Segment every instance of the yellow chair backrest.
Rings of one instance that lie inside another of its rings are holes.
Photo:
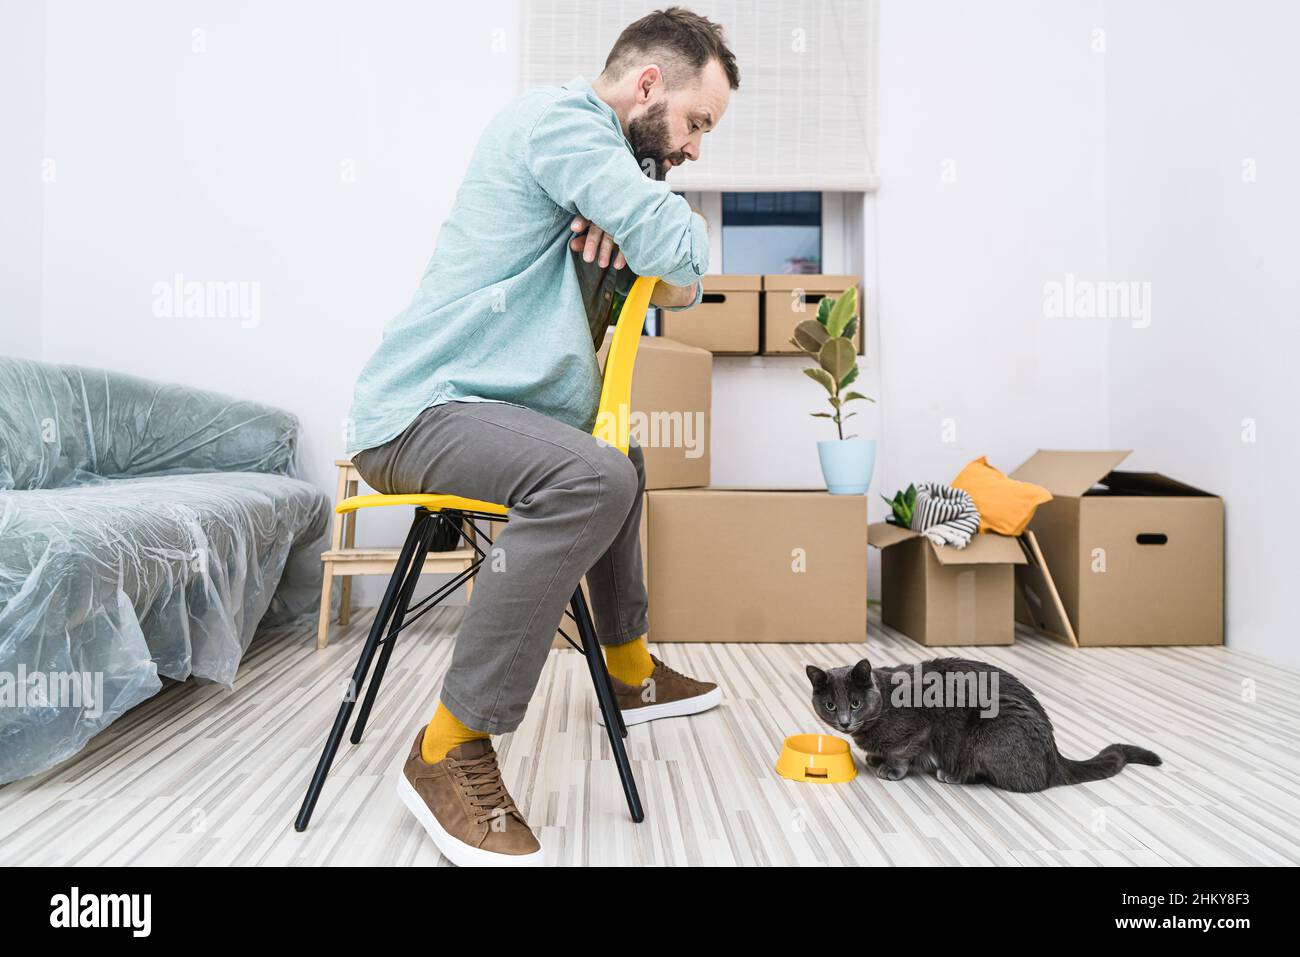
[[[623,305],[612,338],[606,360],[596,422],[593,434],[596,438],[618,448],[627,455],[629,443],[632,379],[637,352],[651,296],[657,277],[639,277],[635,281]]]

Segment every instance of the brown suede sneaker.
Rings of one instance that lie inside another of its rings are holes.
[[[542,848],[506,789],[489,739],[471,741],[450,750],[442,761],[428,765],[420,755],[424,729],[418,733],[397,783],[399,797],[433,839],[440,852],[457,866],[540,866],[545,862]]]
[[[667,666],[656,657],[651,656],[655,666],[651,676],[640,687],[629,685],[610,675],[616,700],[626,726],[663,718],[689,715],[707,711],[721,702],[722,692],[715,683],[699,681],[684,675]],[[603,716],[597,708],[596,719],[603,726]]]

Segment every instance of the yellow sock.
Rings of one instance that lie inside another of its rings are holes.
[[[488,734],[470,729],[457,718],[440,702],[424,733],[421,746],[421,755],[424,762],[432,764],[443,760],[449,750],[469,741],[488,738]]]
[[[654,667],[648,648],[646,635],[624,644],[604,646],[604,652],[608,671],[613,677],[626,684],[639,687],[643,681],[652,675]]]

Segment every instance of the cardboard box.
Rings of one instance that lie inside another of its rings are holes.
[[[665,642],[866,642],[867,507],[866,496],[839,496],[820,491],[778,491],[707,488],[650,492],[648,500],[647,574],[651,641]]]
[[[761,285],[762,276],[757,275],[707,275],[703,281],[704,291],[701,303],[690,309],[682,311],[663,311],[661,315],[663,335],[683,343],[706,349],[715,354],[754,355],[758,353]]]
[[[632,436],[641,446],[644,456],[648,489],[706,486],[710,473],[710,451],[712,356],[708,351],[660,337],[643,337],[639,345],[633,381],[629,428]],[[602,368],[609,343],[609,335],[598,354]]]
[[[855,276],[835,275],[774,274],[763,276],[764,297],[762,355],[804,355],[789,342],[797,325],[807,319],[816,320],[818,304],[825,296],[838,297],[847,289],[857,285],[859,279]],[[860,288],[858,298],[859,323],[855,337],[857,353],[863,353],[865,314]]]
[[[1010,475],[1015,479],[1039,484],[1053,493],[1054,499],[1038,508],[1029,528],[1033,530],[1080,645],[1217,645],[1223,642],[1224,508],[1220,498],[1159,474],[1117,471],[1129,451],[1039,451]]]
[[[914,531],[887,523],[875,523],[869,527],[869,543],[881,550],[882,620],[888,626],[927,646],[1011,645],[1014,641],[1015,567],[1027,561],[1017,539],[992,533],[975,535],[965,549],[937,545]]]

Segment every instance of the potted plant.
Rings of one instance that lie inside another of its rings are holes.
[[[860,393],[846,390],[858,378],[857,351],[853,340],[857,327],[857,288],[850,288],[837,298],[823,298],[819,304],[816,320],[805,320],[798,325],[790,342],[817,362],[817,367],[804,369],[804,374],[820,384],[826,390],[832,412],[812,412],[811,416],[833,420],[838,438],[818,442],[819,459],[828,490],[833,494],[865,494],[869,488],[875,457],[875,441],[844,435],[844,422],[858,413],[845,411],[845,406],[852,401],[875,401]]]

